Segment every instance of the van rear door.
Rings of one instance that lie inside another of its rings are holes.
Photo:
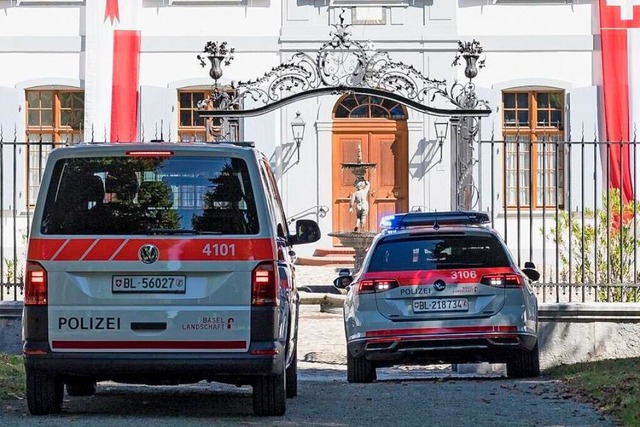
[[[252,289],[257,271],[273,263],[275,251],[273,241],[260,226],[251,174],[244,158],[227,155],[214,156],[193,151],[168,151],[160,153],[144,153],[51,159],[56,161],[52,171],[42,212],[35,214],[41,227],[32,234],[29,250],[30,265],[40,265],[46,272],[48,299],[49,343],[53,351],[76,352],[168,352],[195,351],[246,352],[250,344]]]

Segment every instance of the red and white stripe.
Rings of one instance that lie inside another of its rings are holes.
[[[121,142],[136,141],[138,136],[139,63],[141,34],[139,29],[142,11],[142,0],[93,0],[86,3],[87,29],[86,40],[85,137],[87,141],[104,141]]]
[[[138,251],[142,245],[149,244],[155,245],[159,251],[159,261],[249,261],[273,260],[275,251],[272,239],[267,238],[249,239],[163,239],[159,238],[141,239],[104,238],[100,239],[86,238],[61,239],[57,238],[32,238],[29,243],[28,256],[29,261],[82,261],[86,262],[105,261],[139,261]],[[216,244],[229,246],[234,245],[234,251],[216,256],[209,254],[205,247]]]
[[[600,22],[602,45],[603,87],[606,139],[611,143],[632,141],[636,138],[635,127],[640,125],[640,0],[599,0]],[[612,144],[610,152],[610,187],[622,189],[625,201],[634,199],[631,169],[631,151],[628,144]],[[622,175],[620,169],[620,162],[622,162]]]

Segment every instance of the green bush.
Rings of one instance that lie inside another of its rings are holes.
[[[560,270],[559,275],[564,282],[603,285],[622,284],[627,285],[637,283],[640,276],[635,264],[636,254],[640,254],[639,245],[640,227],[634,219],[634,214],[640,213],[640,203],[634,200],[621,204],[619,189],[611,189],[608,197],[604,194],[602,207],[595,211],[587,208],[583,215],[576,212],[560,211],[556,222],[545,237],[556,244],[559,250]],[[609,295],[607,300],[627,301],[637,290],[627,287],[616,287],[614,296]]]

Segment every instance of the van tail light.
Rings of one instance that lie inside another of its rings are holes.
[[[274,261],[269,261],[258,264],[252,271],[252,305],[257,306],[278,306],[278,292],[280,284],[276,279],[276,274],[277,270]]]
[[[47,271],[38,263],[30,261],[27,261],[26,266],[26,277],[24,303],[26,305],[47,305],[48,283]]]
[[[510,273],[506,274],[492,274],[483,276],[480,282],[485,285],[489,286],[505,288],[522,287],[522,280],[520,276],[516,274]]]
[[[395,280],[390,280],[386,279],[380,280],[372,280],[368,279],[357,282],[356,287],[356,293],[359,294],[374,293],[378,293],[390,290],[398,287],[399,283]]]

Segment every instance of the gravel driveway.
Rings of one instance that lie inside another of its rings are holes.
[[[527,426],[595,426],[612,427],[617,424],[610,418],[602,416],[590,405],[576,402],[562,393],[556,382],[544,376],[533,380],[507,380],[502,365],[491,365],[493,369],[484,374],[454,372],[449,365],[378,369],[378,381],[372,384],[350,384],[346,382],[346,361],[344,332],[340,308],[326,313],[320,312],[318,305],[303,305],[301,309],[299,337],[299,396],[289,401],[285,417],[259,418],[252,415],[251,387],[237,388],[229,385],[204,383],[173,387],[154,387],[101,383],[96,396],[88,398],[65,398],[62,414],[57,416],[35,417],[28,415],[25,401],[0,401],[0,427],[43,426],[61,427],[96,426],[139,427],[143,425],[158,427],[221,425],[226,426],[312,426],[331,427],[354,426],[472,426],[476,427]],[[303,267],[298,269],[298,284],[328,285],[337,274],[337,269],[329,267]]]
[[[498,374],[460,374],[452,371],[449,365],[379,369],[379,380],[372,384],[348,384],[346,378],[344,334],[339,310],[321,314],[317,306],[303,306],[300,319],[299,376],[299,396],[289,401],[285,417],[259,418],[251,414],[251,388],[205,383],[175,387],[150,387],[103,383],[99,385],[97,395],[90,398],[65,398],[63,413],[57,416],[37,417],[28,416],[25,401],[1,402],[0,426],[10,427],[31,426],[72,427],[76,426],[159,427],[220,425],[225,426],[315,426],[330,427],[353,426],[492,426],[616,426],[612,420],[602,416],[589,405],[575,402],[560,393],[554,380],[542,377],[534,380],[509,380]]]

